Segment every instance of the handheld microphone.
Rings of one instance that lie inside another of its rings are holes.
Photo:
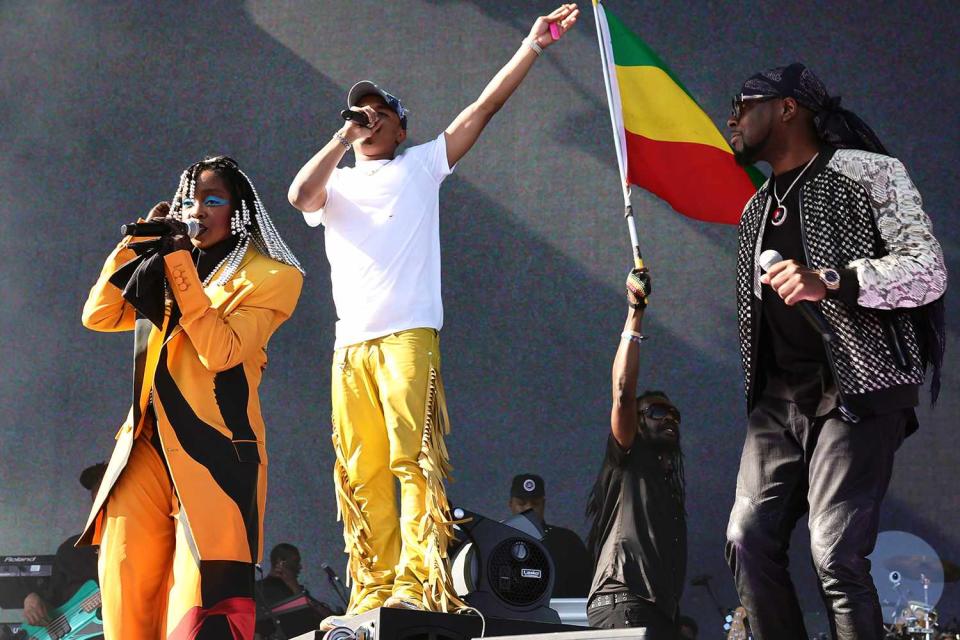
[[[170,235],[174,232],[167,224],[155,222],[147,221],[126,224],[121,226],[121,234],[125,236],[143,237],[156,236],[165,236]],[[183,221],[187,228],[187,234],[190,238],[194,238],[200,233],[200,225],[196,220],[191,219]]]
[[[369,119],[366,113],[361,111],[357,111],[346,109],[340,112],[341,117],[346,121],[352,121],[361,126],[369,126]]]
[[[804,300],[795,304],[806,320],[811,326],[825,341],[829,342],[834,340],[836,336],[832,329],[827,322],[821,311],[810,301]],[[762,252],[759,258],[759,264],[765,273],[774,265],[782,261],[783,259],[780,253],[775,250],[770,249]]]

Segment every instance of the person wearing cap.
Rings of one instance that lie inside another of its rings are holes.
[[[337,316],[331,389],[336,492],[344,533],[352,588],[348,617],[383,605],[445,611],[460,606],[448,577],[446,551],[452,532],[443,483],[450,470],[444,438],[449,428],[440,369],[439,333],[443,319],[440,290],[439,185],[474,144],[486,125],[515,91],[541,53],[569,30],[579,16],[576,5],[566,3],[547,16],[539,17],[509,62],[494,76],[476,101],[463,110],[437,138],[397,151],[407,139],[409,115],[399,98],[369,81],[357,83],[348,94],[347,107],[366,116],[366,125],[348,120],[300,170],[288,191],[289,200],[311,226],[323,225]],[[336,167],[350,148],[357,158],[353,167]],[[398,513],[396,491],[398,481],[400,494]]]
[[[798,518],[808,512],[811,552],[835,638],[881,638],[883,634],[881,610],[867,559],[877,538],[881,502],[891,479],[894,454],[904,438],[918,427],[914,409],[928,362],[934,365],[931,394],[936,399],[943,346],[943,294],[947,285],[944,258],[921,199],[902,162],[889,155],[874,132],[827,91],[822,82],[804,65],[796,63],[755,74],[745,82],[728,121],[731,148],[740,163],[768,162],[773,174],[746,205],[740,222],[737,276],[739,331],[749,418],[734,502],[727,530],[726,556],[756,639],[806,639],[802,614],[787,567],[787,547]]]
[[[581,598],[586,596],[590,585],[592,566],[589,554],[581,538],[572,530],[547,523],[545,519],[546,498],[544,480],[537,474],[521,474],[514,477],[511,484],[510,497],[508,504],[511,513],[518,514],[531,510],[535,513],[542,526],[544,534],[542,540],[554,564],[555,576],[551,598]]]
[[[649,390],[637,395],[642,323],[651,289],[650,276],[646,269],[634,269],[627,275],[627,315],[611,370],[612,400],[610,426],[603,462],[588,500],[587,513],[592,522],[587,545],[593,555],[595,569],[587,603],[587,618],[592,628],[645,628],[647,640],[675,640],[679,629],[679,605],[685,582],[687,544],[683,458],[680,443],[680,413],[663,391]]]
[[[96,548],[88,547],[75,547],[79,533],[65,539],[57,549],[49,582],[41,592],[32,592],[25,597],[23,607],[24,621],[33,626],[45,626],[51,622],[51,610],[61,606],[71,599],[78,590],[88,581],[98,581],[97,560]],[[89,493],[91,501],[95,499],[97,491],[107,467],[106,463],[101,462],[84,468],[79,477],[79,482]]]

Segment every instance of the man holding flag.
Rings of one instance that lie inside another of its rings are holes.
[[[734,100],[730,142],[739,163],[770,162],[775,176],[753,195],[759,173],[735,168],[731,148],[661,60],[602,5],[594,0],[598,33],[628,219],[638,268],[642,262],[630,208],[629,184],[639,185],[662,197],[679,212],[701,220],[739,224],[738,309],[749,418],[734,507],[728,525],[727,557],[757,639],[806,639],[802,617],[787,569],[786,549],[796,521],[809,510],[812,553],[836,638],[882,638],[882,618],[867,559],[877,537],[880,503],[890,481],[893,455],[903,438],[918,427],[914,410],[927,364],[933,364],[932,397],[937,397],[945,334],[942,296],[947,284],[943,256],[917,191],[901,162],[889,156],[871,129],[829,95],[820,80],[799,63],[751,76]]]

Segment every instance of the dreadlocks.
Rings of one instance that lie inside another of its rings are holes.
[[[661,450],[660,453],[666,457],[671,465],[673,472],[670,477],[670,482],[671,490],[674,495],[679,501],[681,505],[685,505],[685,478],[683,462],[682,448],[678,445],[669,449]],[[637,401],[638,407],[645,400],[655,397],[671,402],[666,393],[660,390],[651,390],[647,389],[638,396]]]
[[[230,222],[231,233],[240,238],[235,247],[210,273],[202,285],[207,286],[222,265],[227,264],[215,284],[223,285],[230,281],[236,273],[251,241],[256,249],[262,254],[304,272],[298,260],[275,228],[251,180],[239,167],[236,161],[226,155],[207,158],[188,167],[181,175],[177,190],[172,201],[170,216],[182,220],[183,200],[194,196],[197,180],[203,171],[212,171],[227,184],[233,203],[240,206],[233,212]]]

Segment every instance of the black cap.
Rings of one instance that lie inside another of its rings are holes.
[[[541,476],[534,474],[520,474],[513,477],[510,496],[514,498],[528,499],[541,498],[545,496],[545,484]]]
[[[368,80],[363,80],[353,85],[348,93],[347,104],[348,108],[356,107],[360,99],[368,95],[378,95],[384,100],[388,107],[394,111],[399,117],[402,129],[406,130],[408,110],[402,104],[401,100],[397,97],[382,89],[374,83]]]
[[[79,477],[79,482],[86,490],[92,490],[99,486],[107,468],[107,463],[101,462],[83,469]]]

